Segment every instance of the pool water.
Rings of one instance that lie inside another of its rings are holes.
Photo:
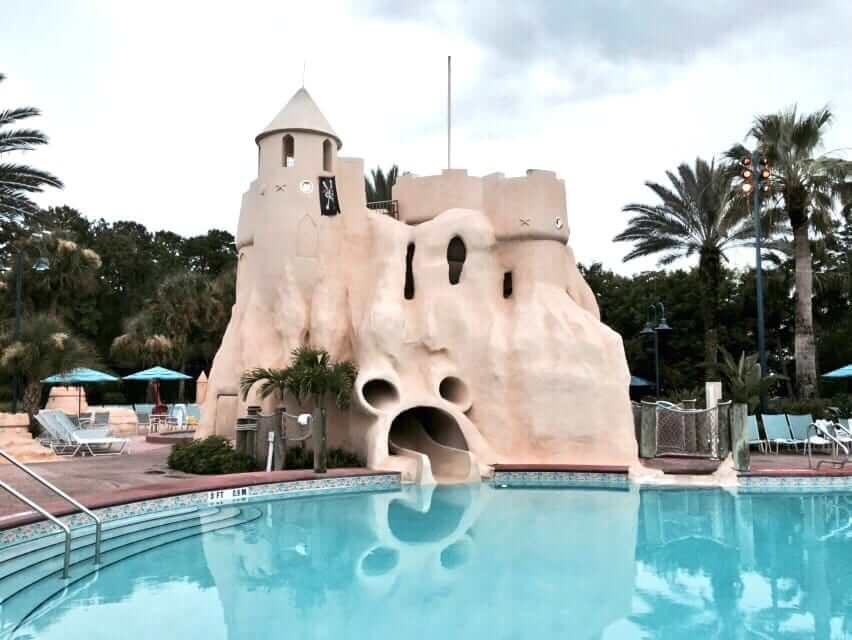
[[[477,639],[756,638],[852,638],[852,493],[731,494],[720,490],[669,490],[496,489],[486,485],[462,485],[251,503],[258,516],[246,523],[187,538],[123,560],[69,586],[66,593],[45,603],[7,637],[45,640],[230,639]]]

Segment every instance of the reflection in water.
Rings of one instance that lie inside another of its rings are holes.
[[[689,638],[852,638],[852,494],[733,495],[721,490],[496,490],[480,485],[405,488],[400,492],[285,500],[256,505],[264,515],[248,524],[179,542],[102,570],[96,578],[73,589],[65,600],[46,609],[15,636],[66,640],[112,638],[120,627],[122,639],[189,637],[236,640],[279,637],[381,639],[489,638],[512,640],[527,638]]]
[[[658,636],[683,637],[696,633],[704,637],[804,637],[822,639],[851,637],[852,633],[852,513],[852,495],[840,493],[745,494],[735,497],[721,490],[642,491],[637,555],[636,609],[630,619],[646,631]]]

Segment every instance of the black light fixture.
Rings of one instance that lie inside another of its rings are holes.
[[[659,398],[661,389],[661,360],[659,344],[659,333],[671,331],[672,327],[668,323],[665,312],[665,305],[661,302],[657,302],[648,306],[648,314],[645,326],[640,332],[640,335],[654,335],[655,375],[656,380],[655,389],[656,396]],[[659,309],[659,323],[657,320],[658,314]]]

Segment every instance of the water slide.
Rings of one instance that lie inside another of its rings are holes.
[[[477,482],[480,480],[479,469],[474,456],[467,450],[439,442],[430,435],[426,422],[430,415],[414,412],[405,412],[395,419],[389,438],[389,447],[392,454],[414,460],[416,464],[416,474],[415,481],[420,484]]]

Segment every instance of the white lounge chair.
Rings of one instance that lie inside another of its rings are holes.
[[[52,424],[54,433],[58,436],[64,449],[73,449],[73,456],[81,452],[85,455],[87,453],[92,456],[109,455],[116,455],[124,452],[129,441],[124,438],[119,438],[103,435],[102,429],[75,429],[68,427],[73,424],[63,412],[59,411],[52,412],[40,412],[40,414],[46,414],[47,422]]]

